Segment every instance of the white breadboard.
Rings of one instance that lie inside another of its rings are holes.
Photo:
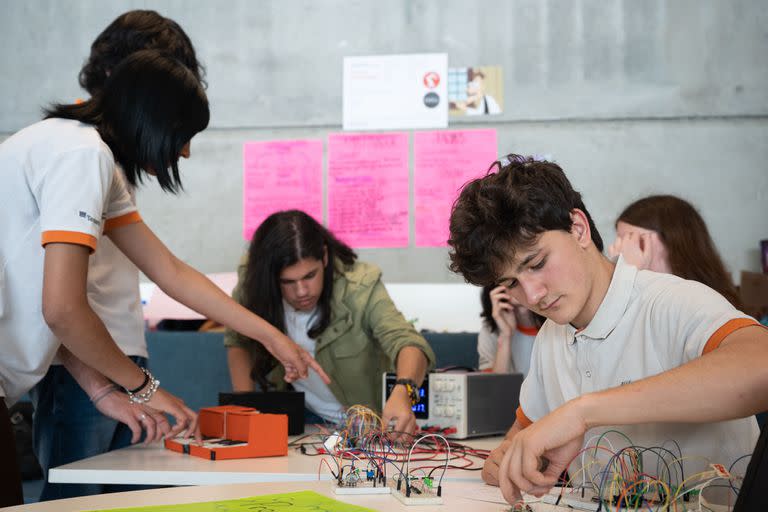
[[[354,486],[345,485],[340,487],[335,479],[331,484],[334,493],[340,495],[361,495],[384,494],[389,494],[392,492],[389,486],[378,484],[375,488],[372,483],[367,481],[359,483]]]
[[[412,491],[409,497],[405,497],[405,486],[401,485],[401,490],[397,490],[395,482],[391,484],[391,494],[399,501],[405,505],[439,505],[443,504],[443,498],[437,495],[435,489],[428,489],[427,491],[420,494],[412,490]]]

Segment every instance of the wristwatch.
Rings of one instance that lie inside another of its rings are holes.
[[[415,405],[420,402],[420,398],[419,389],[418,385],[411,379],[402,379],[398,379],[395,381],[395,385],[404,385],[408,394],[412,405]]]

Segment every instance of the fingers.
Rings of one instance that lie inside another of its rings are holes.
[[[199,420],[199,416],[195,414],[192,425],[192,430],[193,434],[192,434],[195,440],[198,444],[202,444],[202,436],[200,428]]]
[[[140,440],[142,432],[142,427],[139,421],[132,416],[128,416],[123,422],[131,430],[132,434],[131,440],[131,444],[135,444]]]
[[[418,425],[416,420],[415,415],[411,414],[409,417],[403,430],[409,434],[412,435],[418,430]]]
[[[157,427],[156,441],[160,441],[163,437],[167,436],[170,431],[171,427],[165,415],[160,412],[155,410],[148,407],[145,408],[154,420]]]
[[[296,368],[289,364],[284,365],[285,371],[284,380],[289,383],[299,380],[299,374]]]
[[[175,423],[168,433],[168,436],[175,437],[184,430],[184,439],[194,435],[196,440],[201,441],[202,439],[199,432],[198,425],[198,418],[197,414],[187,407],[182,400],[167,392],[159,388],[150,401],[151,406],[172,416]]]
[[[149,416],[141,410],[139,410],[138,420],[144,428],[146,432],[144,443],[148,444],[154,441],[157,430],[155,420],[150,416]]]
[[[523,475],[523,463],[525,451],[525,445],[520,434],[518,434],[510,446],[500,466],[499,473],[499,480],[503,495],[511,504],[516,500],[520,499],[521,491],[526,492],[536,486]],[[534,470],[537,466],[538,462],[538,458],[534,456]]]
[[[493,450],[492,450],[488,458],[484,463],[481,475],[484,481],[490,485],[499,486],[499,480],[498,476],[499,472],[499,465],[505,453],[505,445],[503,444]]]
[[[386,409],[382,411],[381,422],[381,431],[386,432],[388,428],[390,421],[392,421],[393,417],[393,415],[385,408]]]
[[[409,416],[401,417],[396,418],[395,431],[397,434],[397,438],[401,438],[404,437],[404,434],[410,434],[414,431],[412,430],[409,431]]]
[[[520,489],[516,484],[517,481],[511,475],[511,470],[515,465],[512,461],[518,457],[514,444],[506,451],[499,467],[499,471],[498,475],[499,483],[503,496],[508,503],[512,504],[520,500],[522,496]]]
[[[318,374],[326,385],[331,383],[331,379],[330,378],[317,361],[306,351],[304,351],[303,356],[304,361]]]
[[[509,300],[509,294],[507,288],[503,286],[498,286],[492,290],[489,295],[493,304],[499,303],[503,303]]]
[[[497,462],[489,458],[484,463],[482,471],[481,476],[484,482],[490,485],[499,486],[498,476],[499,468]]]
[[[622,239],[619,237],[617,237],[612,244],[608,247],[607,251],[610,258],[617,258],[621,252]]]
[[[521,460],[522,474],[524,479],[526,479],[531,485],[527,487],[527,492],[530,493],[537,488],[546,486],[550,479],[542,473],[542,468],[549,465],[549,462],[543,463],[540,457],[528,450]],[[550,485],[547,489],[552,486]]]

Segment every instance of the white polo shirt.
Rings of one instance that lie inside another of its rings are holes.
[[[87,294],[90,306],[99,317],[122,352],[129,356],[148,357],[145,335],[145,327],[139,287],[139,270],[117,247],[108,237],[103,237],[98,241],[98,246],[90,258],[88,271]],[[128,186],[132,202],[135,206],[135,192]],[[57,357],[53,359],[52,364],[61,364]]]
[[[534,345],[530,371],[522,386],[517,420],[524,427],[580,395],[626,384],[678,367],[716,348],[725,337],[739,328],[758,324],[755,320],[734,308],[726,299],[705,285],[671,275],[639,270],[619,258],[607,294],[591,322],[580,332],[570,325],[559,325],[548,319],[543,325]],[[685,456],[703,456],[727,466],[740,456],[751,453],[759,435],[756,419],[750,418],[706,424],[648,424],[597,428],[589,431],[585,439],[612,429],[622,431],[636,445],[648,447],[659,446],[666,441],[676,440]],[[685,462],[686,474],[706,466],[700,462]],[[617,438],[611,437],[617,450],[628,445],[625,440],[616,444]],[[571,473],[578,471],[572,464]]]
[[[47,243],[60,242],[84,245],[94,250],[103,231],[141,220],[137,212],[121,174],[117,171],[112,153],[93,127],[73,120],[49,119],[30,126],[16,133],[0,145],[0,276],[0,395],[11,405],[43,377],[59,345],[42,316],[42,294],[44,247]]]

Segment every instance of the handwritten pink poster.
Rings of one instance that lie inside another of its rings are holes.
[[[490,166],[497,158],[497,139],[495,129],[481,130],[437,131],[416,132],[414,138],[415,235],[416,246],[423,247],[446,246],[449,233],[449,220],[451,208],[463,185],[468,181],[485,174]]]
[[[353,247],[365,248],[378,247],[407,247],[409,240],[409,150],[407,133],[380,133],[376,134],[330,134],[328,141],[328,190],[329,228],[343,241]]]
[[[243,205],[243,235],[246,240],[250,240],[254,232],[264,219],[274,212],[291,209],[300,209],[322,223],[322,182],[323,144],[321,140],[287,140],[281,141],[249,142],[244,144]]]

